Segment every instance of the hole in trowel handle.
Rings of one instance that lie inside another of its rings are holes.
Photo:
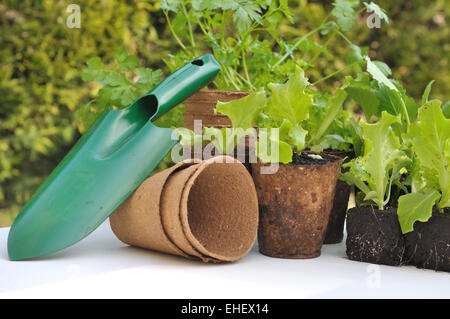
[[[118,150],[135,135],[139,132],[142,127],[154,116],[158,110],[158,101],[155,95],[146,95],[139,99],[129,107],[121,110],[114,110],[111,112],[119,112],[120,115],[114,120],[112,128],[108,131],[108,137],[101,150],[99,150],[102,157],[104,158],[109,156]]]
[[[199,60],[195,60],[191,62],[193,64],[198,66],[202,66],[204,63],[202,60],[198,59]]]
[[[158,108],[158,101],[155,95],[151,94],[153,95],[148,95],[141,97],[138,101],[139,108],[141,113],[146,115],[147,119],[145,120],[147,120],[153,116],[157,112]]]

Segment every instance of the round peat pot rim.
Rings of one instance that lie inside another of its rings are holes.
[[[296,156],[301,156],[302,152],[308,155],[316,155],[320,156],[325,159],[327,159],[327,161],[316,163],[309,165],[300,164],[296,164],[292,162],[283,165],[288,165],[296,167],[306,167],[306,168],[310,167],[314,167],[328,165],[328,164],[335,165],[337,161],[338,162],[340,161],[342,165],[343,160],[344,159],[339,156],[335,155],[324,152],[317,152],[308,150],[304,150],[299,153],[294,153],[293,156],[298,155]]]
[[[185,169],[195,164],[194,160],[185,160],[167,169],[149,177],[140,185],[126,201],[123,202],[109,218],[111,228],[116,237],[121,241],[129,245],[185,257],[191,260],[193,257],[187,254],[172,242],[168,236],[164,227],[160,210],[162,198],[161,197],[163,190],[168,178],[176,171]],[[148,194],[157,194],[157,196],[148,196]]]
[[[218,156],[202,162],[187,183],[183,191],[180,210],[180,217],[186,236],[194,248],[204,255],[222,261],[234,261],[242,258],[250,251],[257,237],[258,221],[258,203],[256,191],[252,178],[242,163],[229,156]],[[245,200],[238,200],[240,194],[245,194]]]
[[[276,163],[281,167],[283,167],[289,170],[294,170],[299,168],[310,169],[319,168],[325,166],[332,166],[337,165],[341,166],[344,160],[341,157],[321,152],[305,151],[300,152],[315,155],[319,155],[328,159],[329,160],[321,163],[316,163],[309,165],[300,164],[296,164],[291,162],[285,164],[280,162]],[[269,166],[275,163],[263,162],[258,158],[257,163],[252,163],[252,166]],[[279,170],[273,174],[277,174],[280,172]],[[267,175],[272,175],[271,173]]]
[[[355,152],[352,148],[352,150],[344,151],[346,150],[332,150],[334,149],[326,150],[328,149],[324,150],[323,149],[322,153],[328,155],[336,156],[344,160],[344,163],[346,163],[350,161],[355,158],[356,158]]]

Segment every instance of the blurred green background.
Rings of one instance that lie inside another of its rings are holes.
[[[3,0],[0,5],[0,227],[10,225],[22,206],[80,136],[74,121],[76,109],[94,97],[98,89],[98,85],[82,83],[80,72],[90,57],[99,56],[107,63],[112,63],[116,50],[125,50],[139,57],[142,66],[162,69],[168,71],[161,59],[179,49],[169,33],[158,1],[81,0],[76,2],[81,8],[81,29],[66,27],[67,6],[75,1],[45,0],[41,1],[23,0],[19,1]],[[446,0],[424,0],[398,1],[378,0],[378,4],[386,10],[390,18],[390,25],[383,24],[380,29],[370,29],[366,26],[363,14],[358,24],[348,35],[354,43],[371,48],[369,53],[372,58],[386,62],[393,69],[393,77],[402,83],[412,97],[419,99],[425,86],[432,79],[436,80],[430,97],[450,101],[450,78],[448,74],[450,51],[450,2]],[[331,1],[310,1],[297,0],[288,2],[294,15],[295,24],[283,23],[278,31],[282,34],[296,36],[304,34],[319,23],[331,9]],[[333,46],[334,57],[323,56],[318,62],[319,67],[314,72],[324,74],[332,72],[342,65],[339,42]],[[330,86],[336,86],[335,79],[324,84]]]

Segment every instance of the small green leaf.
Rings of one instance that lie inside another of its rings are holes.
[[[364,57],[366,53],[362,51],[367,51],[367,48],[362,48],[358,46],[351,44],[350,46],[351,50],[347,56],[346,58],[346,62],[350,64],[356,62],[365,60]]]
[[[426,104],[428,101],[429,95],[431,91],[432,86],[435,81],[436,80],[431,80],[426,87],[422,96],[422,105]]]
[[[118,51],[116,54],[116,58],[119,68],[123,71],[127,72],[134,69],[139,65],[139,61],[136,57],[132,55],[128,55],[126,51]]]
[[[337,89],[335,95],[331,98],[330,98],[327,106],[325,110],[323,118],[321,118],[320,124],[315,126],[311,128],[310,134],[312,135],[311,142],[314,145],[318,143],[331,124],[335,119],[339,113],[339,112],[343,110],[343,104],[346,98],[347,98],[347,94],[345,90],[341,89]]]
[[[371,86],[367,73],[362,73],[360,78],[356,79],[357,80],[349,79],[349,85],[344,89],[354,101],[360,105],[364,112],[366,119],[370,120],[372,116],[378,114],[378,110],[380,103],[374,91]]]
[[[261,25],[262,21],[260,15],[262,11],[259,5],[255,3],[248,1],[240,1],[239,6],[233,15],[233,21],[235,25],[238,32],[241,33],[247,32],[250,28],[251,25],[254,21]]]
[[[367,55],[366,57],[367,67],[367,71],[371,74],[374,79],[380,83],[385,85],[392,90],[398,91],[397,87],[391,82],[375,63],[373,63]]]
[[[309,84],[308,80],[304,75],[304,71],[297,67],[296,73],[284,84],[278,84],[270,83],[268,86],[272,94],[269,99],[264,110],[267,115],[273,119],[280,122],[280,123],[286,119],[294,125],[296,125],[308,117],[309,109],[313,103],[313,96],[305,91],[305,90]]]
[[[355,12],[354,8],[359,5],[359,0],[336,0],[333,4],[334,8],[331,12],[332,15],[336,17],[339,26],[344,32],[349,30],[353,27],[356,22],[355,17]]]
[[[403,234],[413,231],[413,226],[416,221],[427,222],[432,215],[432,209],[436,202],[440,198],[440,194],[435,190],[429,190],[427,191],[407,194],[400,197],[398,201],[398,210],[397,212],[399,221]]]
[[[298,152],[302,151],[305,148],[307,131],[302,128],[300,124],[294,125],[289,121],[285,120],[282,124],[280,128],[280,140],[281,140],[293,146],[296,150]]]
[[[161,0],[161,9],[165,11],[172,11],[176,13],[178,12],[179,5],[184,1],[181,0]]]
[[[322,35],[326,35],[328,34],[337,27],[337,24],[333,21],[328,21],[323,27],[320,32]]]
[[[233,128],[241,128],[243,129],[252,128],[256,120],[258,114],[264,106],[266,102],[265,92],[257,92],[249,95],[240,99],[227,102],[218,102],[216,106],[216,111],[227,116],[231,120]]]
[[[450,119],[450,101],[448,103],[447,101],[444,105],[443,104],[442,111],[444,115],[447,119]]]
[[[111,86],[127,86],[131,84],[130,82],[123,73],[111,72],[110,72],[105,79],[105,84],[107,84]]]
[[[385,11],[385,10],[380,7],[376,3],[372,2],[369,3],[365,2],[364,3],[365,7],[367,8],[368,12],[374,12],[380,19],[386,21],[384,22],[389,23],[389,19]]]
[[[364,183],[362,179],[358,178],[356,175],[349,172],[348,172],[341,174],[340,178],[348,184],[350,185],[354,185],[357,187],[366,194],[370,193],[370,190],[368,186]]]
[[[101,67],[101,59],[98,57],[94,57],[87,60],[87,68],[84,69],[81,74],[82,80],[86,82],[91,82],[96,80],[99,81],[103,80],[104,74],[104,72]]]
[[[381,61],[372,61],[385,76],[387,77],[392,75],[392,71],[389,66],[385,63]]]

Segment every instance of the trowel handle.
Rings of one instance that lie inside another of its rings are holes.
[[[156,97],[158,104],[158,108],[156,113],[151,120],[155,120],[175,106],[183,101],[209,82],[221,69],[220,65],[216,60],[213,55],[209,54],[197,58],[182,67],[173,73],[152,90],[149,94]]]

